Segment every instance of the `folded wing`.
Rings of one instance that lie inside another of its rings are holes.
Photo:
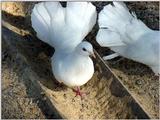
[[[97,42],[101,45],[106,45],[106,47],[119,46],[121,46],[133,43],[134,42],[139,39],[142,35],[146,34],[146,33],[151,31],[141,20],[137,19],[136,15],[134,13],[130,13],[128,9],[124,3],[122,2],[113,2],[113,5],[110,4],[105,6],[101,12],[100,12],[98,21],[100,29],[99,33],[98,31]],[[100,36],[104,34],[104,33],[106,34],[103,38],[103,40]],[[102,29],[105,28],[107,29]]]

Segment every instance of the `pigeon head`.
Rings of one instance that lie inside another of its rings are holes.
[[[93,51],[93,47],[92,47],[91,43],[90,43],[86,41],[82,42],[76,47],[76,52],[77,52],[81,55],[86,56],[90,56],[95,58],[95,55]]]

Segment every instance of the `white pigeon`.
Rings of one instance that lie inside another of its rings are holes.
[[[96,56],[94,54],[92,45],[88,42],[83,40],[88,33],[90,32],[94,25],[95,25],[97,16],[96,9],[90,2],[67,2],[67,3],[66,7],[62,7],[62,5],[58,2],[42,2],[35,5],[32,12],[31,17],[32,26],[37,33],[38,38],[42,40],[44,42],[55,48],[55,52],[51,59],[52,70],[55,77],[60,83],[64,83],[66,85],[70,87],[77,87],[77,94],[75,95],[81,95],[80,91],[78,86],[82,86],[83,85],[89,81],[93,75],[94,71],[94,67],[93,62],[89,55],[94,56]]]
[[[122,56],[144,64],[150,67],[154,72],[157,76],[160,72],[160,49],[159,51],[160,45],[160,32],[158,31],[152,30],[146,26],[143,22],[136,17],[135,13],[130,13],[128,9],[124,3],[122,2],[113,2],[113,5],[110,4],[105,6],[101,12],[100,12],[98,21],[100,29],[96,37],[96,41],[102,46],[104,47],[108,47],[116,53],[103,57],[105,60],[112,59],[118,56]]]

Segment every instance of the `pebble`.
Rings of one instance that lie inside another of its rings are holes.
[[[135,81],[135,84],[138,85],[142,85],[142,80],[139,79]]]

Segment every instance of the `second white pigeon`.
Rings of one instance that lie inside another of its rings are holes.
[[[77,87],[76,94],[81,96],[81,93],[78,87],[83,85],[89,81],[93,75],[94,71],[94,67],[93,62],[90,56],[94,56],[93,48],[91,44],[89,42],[85,41],[83,43],[83,40],[87,34],[91,31],[96,22],[97,13],[96,12],[96,8],[89,2],[67,2],[67,3],[66,7],[62,7],[62,5],[58,2],[42,2],[35,5],[31,15],[31,18],[32,26],[37,33],[38,38],[55,48],[55,52],[51,59],[52,61],[52,70],[55,77],[60,83],[64,83],[66,85],[70,87]]]
[[[160,74],[160,32],[155,30],[152,30],[145,25],[141,20],[137,19],[136,15],[134,13],[130,13],[128,9],[124,3],[122,2],[113,2],[113,5],[110,4],[105,6],[101,12],[100,12],[98,21],[100,29],[97,34],[96,39],[99,44],[104,47],[108,47],[116,53],[104,57],[105,60],[111,59],[118,56],[122,56],[133,60],[144,64],[150,67],[156,75]]]

